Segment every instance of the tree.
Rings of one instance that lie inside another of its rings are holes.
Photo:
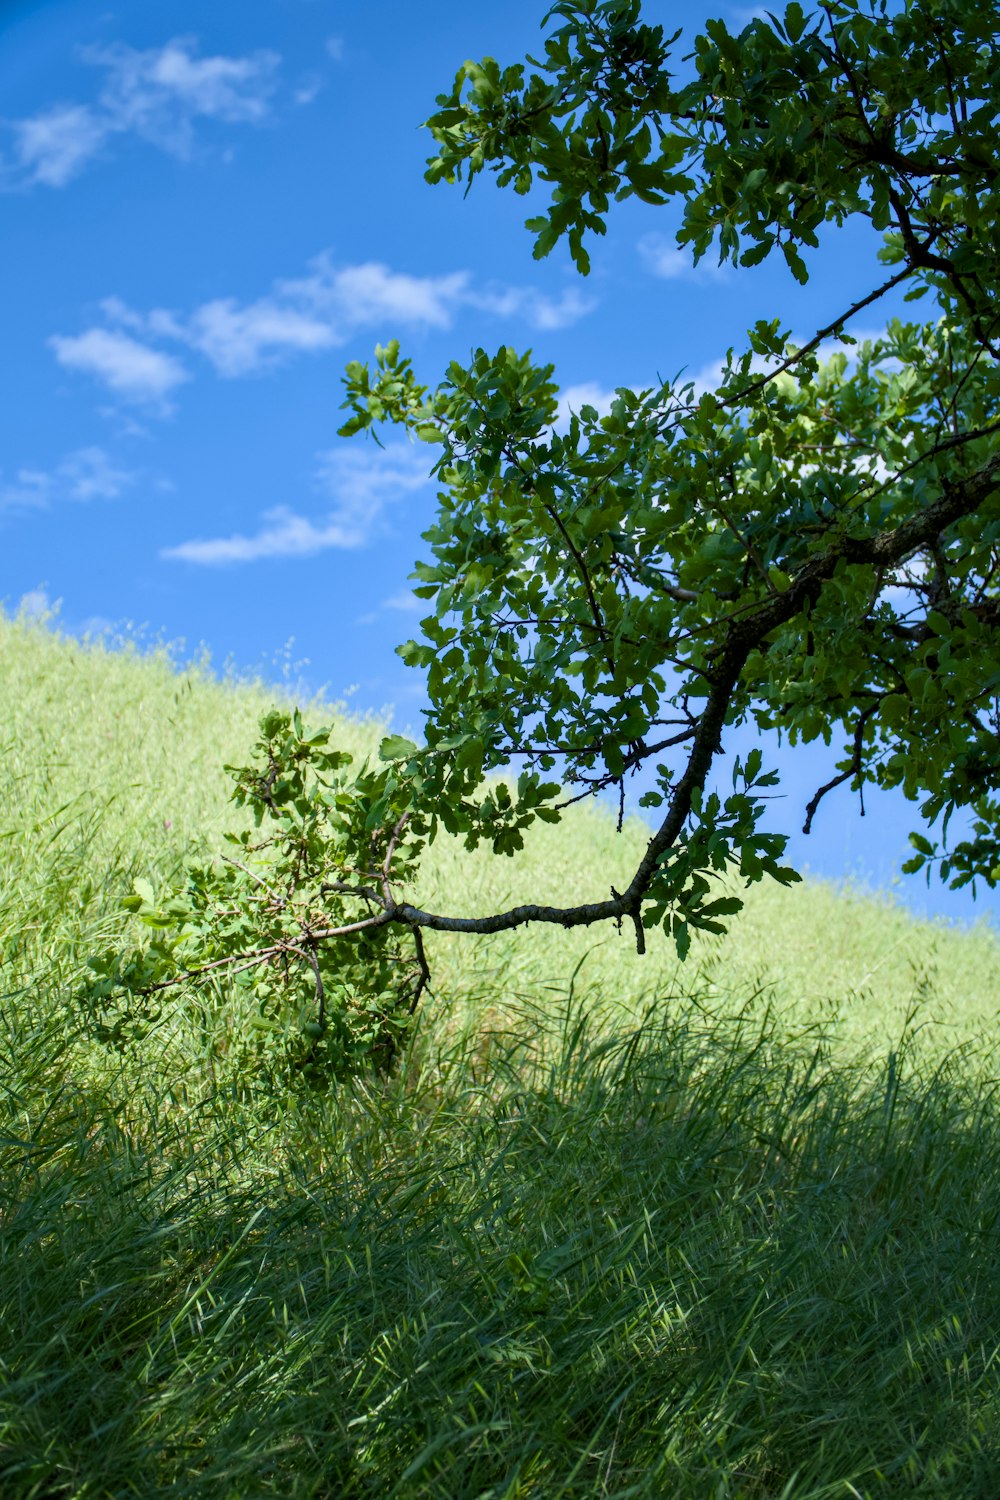
[[[808,16],[797,2],[734,33],[712,20],[690,50],[642,18],[638,0],[558,0],[538,70],[468,62],[428,123],[437,146],[427,179],[468,185],[485,172],[521,193],[550,184],[548,209],[527,221],[540,258],[564,238],[581,273],[614,201],[683,206],[678,245],[744,268],[779,253],[804,283],[811,249],[853,215],[880,231],[885,272],[800,348],[775,320],[757,323],[731,351],[715,392],[672,381],[646,391],[620,389],[608,416],[586,406],[558,431],[553,371],[508,348],[451,367],[438,387],[421,384],[395,342],[348,370],[345,436],[394,423],[434,446],[441,504],[416,589],[430,613],[401,656],[428,675],[426,743],[384,740],[379,764],[354,775],[326,743],[279,713],[265,722],[256,763],[237,772],[238,793],[274,835],[266,853],[246,834],[241,864],[198,876],[174,916],[169,961],[189,974],[250,963],[311,974],[321,1013],[331,973],[380,953],[381,974],[407,972],[367,1013],[381,1041],[426,984],[421,929],[487,934],[531,923],[631,922],[641,952],[648,929],[664,926],[684,955],[691,927],[719,931],[741,901],[715,892],[716,877],[797,879],[781,862],[784,840],[763,828],[764,789],[777,781],[756,752],[733,765],[731,797],[707,789],[733,725],[777,728],[789,743],[842,740],[841,759],[806,808],[807,831],[821,799],[837,785],[901,787],[935,837],[915,831],[909,871],[935,868],[952,886],[1000,880],[1000,168],[998,10],[993,0],[832,0]],[[420,911],[401,888],[440,829],[509,855],[534,819],[557,820],[568,801],[622,785],[640,767],[655,768],[655,788],[641,799],[661,817],[629,884],[583,905],[474,914]],[[898,287],[925,311],[924,322],[890,321],[883,337],[857,345],[844,325]],[[135,991],[163,982],[161,959],[146,953],[129,981]],[[958,809],[971,815],[971,832],[948,845],[948,821]],[[236,904],[245,917],[232,933],[218,915]],[[821,363],[821,346],[832,338],[845,347]]]

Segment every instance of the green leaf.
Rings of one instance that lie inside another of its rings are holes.
[[[383,761],[396,761],[410,758],[418,753],[418,746],[410,740],[400,735],[392,735],[382,738],[379,747],[379,758]]]
[[[784,18],[784,28],[790,41],[794,43],[799,41],[805,29],[806,23],[806,17],[800,4],[796,0],[792,0],[786,8]]]
[[[772,234],[766,234],[758,242],[741,253],[740,260],[740,266],[751,267],[760,264],[768,255],[773,248],[776,237]]]
[[[782,243],[781,247],[786,262],[794,277],[800,284],[804,285],[809,281],[808,272],[794,241],[787,240]]]
[[[927,857],[932,857],[935,851],[935,846],[922,834],[916,832],[912,832],[908,835],[910,844],[923,855]]]

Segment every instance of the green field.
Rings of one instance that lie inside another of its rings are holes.
[[[131,932],[120,903],[137,875],[164,889],[233,823],[223,762],[245,760],[268,690],[175,669],[167,658],[83,647],[35,625],[0,619],[3,726],[0,913],[3,1118],[0,1140],[0,1494],[5,1497],[206,1496],[674,1497],[983,1496],[1000,1494],[1000,1117],[996,1097],[1000,946],[992,932],[913,922],[901,908],[814,885],[752,890],[729,939],[698,942],[682,967],[665,944],[639,960],[626,934],[542,931],[472,941],[429,935],[435,989],[395,1074],[311,1092],[278,1084],[258,1051],[236,988],[213,999],[176,988],[151,1035],[120,1054],[100,1045],[79,995],[88,957]],[[435,845],[416,899],[470,912],[527,895],[568,904],[625,876],[642,832],[583,809],[542,831],[517,864]],[[377,741],[379,726],[343,719],[343,744],[359,752]]]

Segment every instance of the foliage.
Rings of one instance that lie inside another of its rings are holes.
[[[113,949],[90,960],[91,975],[84,992],[102,1039],[117,1045],[143,1037],[159,1018],[162,993],[183,979],[213,988],[223,972],[252,993],[257,1039],[272,1039],[270,1061],[313,1082],[373,1059],[385,1065],[393,1056],[429,977],[420,932],[403,933],[389,923],[381,902],[391,898],[391,882],[409,876],[420,848],[393,804],[393,773],[361,770],[346,778],[352,755],[328,749],[329,728],[307,735],[298,708],[292,715],[274,708],[263,717],[255,762],[231,769],[234,804],[251,810],[254,827],[226,836],[232,853],[188,868],[186,888],[159,904],[149,879],[136,878],[122,906],[154,934],[125,956]],[[375,913],[358,918],[347,903],[360,901]],[[398,743],[387,738],[382,749],[391,755]]]
[[[658,862],[713,817],[690,801],[727,726],[748,721],[782,730],[792,744],[847,731],[838,780],[901,787],[929,822],[971,806],[976,827],[942,864],[953,884],[1000,879],[997,636],[1000,516],[997,454],[998,108],[995,7],[912,3],[900,11],[851,1],[754,20],[736,37],[716,20],[694,41],[692,76],[676,87],[671,76],[673,38],[643,23],[636,0],[566,0],[549,12],[563,23],[546,42],[543,74],[467,62],[429,125],[439,145],[428,179],[453,181],[489,170],[526,193],[536,176],[554,185],[548,212],[529,221],[542,256],[564,235],[580,270],[587,272],[586,238],[603,232],[611,198],[683,204],[678,245],[746,267],[780,249],[800,281],[822,226],[861,215],[884,235],[880,259],[900,269],[796,351],[776,320],[752,328],[711,394],[670,383],[644,393],[621,389],[609,417],[586,407],[558,434],[551,374],[506,350],[451,369],[441,388],[424,391],[389,350],[376,371],[349,370],[350,431],[390,418],[443,442],[441,516],[429,538],[435,561],[417,572],[436,613],[402,655],[429,670],[431,747],[476,704],[487,770],[517,756],[547,769],[565,756],[570,780],[603,788],[679,743],[690,747],[682,771],[661,760],[652,803],[669,809],[654,842]],[[819,363],[819,342],[897,285],[912,299],[933,293],[936,317],[921,326],[892,320],[884,336]],[[442,775],[441,797],[465,795],[472,777],[458,764]],[[657,898],[660,866],[644,872],[635,899]],[[914,869],[938,857],[936,846],[918,840]],[[750,823],[726,841],[739,861]]]
[[[428,124],[437,144],[429,181],[470,182],[487,171],[520,192],[551,184],[549,207],[529,220],[539,257],[565,239],[580,272],[615,200],[682,207],[678,246],[744,268],[779,253],[799,282],[809,278],[808,252],[850,218],[868,221],[888,270],[801,348],[776,319],[759,321],[729,352],[717,390],[701,392],[679,380],[641,391],[620,389],[607,416],[586,405],[560,428],[553,370],[507,347],[452,366],[436,388],[420,383],[395,341],[347,371],[347,436],[392,422],[435,447],[441,504],[415,592],[429,604],[421,638],[400,648],[404,661],[426,672],[430,702],[423,746],[390,745],[388,769],[363,770],[354,788],[348,862],[371,875],[358,830],[388,852],[397,827],[420,846],[443,830],[510,855],[535,820],[558,818],[569,795],[619,788],[642,767],[655,783],[643,799],[661,818],[628,884],[603,899],[547,905],[536,901],[473,917],[421,910],[387,888],[337,889],[333,915],[288,892],[299,945],[313,967],[320,931],[344,938],[352,899],[358,927],[488,933],[536,923],[632,922],[641,952],[647,928],[663,926],[684,955],[694,927],[716,930],[741,903],[718,878],[795,880],[781,861],[783,840],[759,827],[772,775],[754,758],[734,766],[731,797],[709,793],[709,778],[734,726],[777,728],[790,743],[838,739],[841,758],[806,810],[807,830],[822,798],[838,785],[900,787],[937,837],[915,832],[910,871],[935,868],[954,885],[1000,882],[1000,454],[998,450],[1000,209],[996,5],[958,0],[832,0],[808,15],[794,2],[734,34],[714,20],[678,60],[678,39],[643,21],[638,0],[559,0],[539,70],[467,62]],[[931,310],[924,323],[890,320],[883,336],[856,345],[846,325],[898,287]],[[971,815],[971,833],[948,846],[948,822],[959,809]],[[820,360],[829,337],[845,348]]]

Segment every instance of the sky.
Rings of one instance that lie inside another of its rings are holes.
[[[739,273],[692,261],[673,246],[674,210],[622,204],[593,250],[593,274],[581,280],[561,247],[539,264],[522,223],[532,204],[482,178],[469,196],[422,180],[432,140],[420,126],[466,57],[515,62],[540,49],[543,0],[482,4],[263,0],[208,6],[189,0],[145,0],[116,8],[86,0],[7,1],[0,10],[0,211],[4,217],[0,301],[7,370],[0,412],[0,598],[8,612],[55,613],[61,630],[170,642],[180,658],[208,651],[215,666],[304,685],[418,734],[424,685],[393,653],[420,620],[408,579],[436,507],[425,446],[338,439],[343,367],[395,336],[429,384],[477,348],[512,344],[554,364],[566,406],[607,402],[616,385],[647,386],[681,372],[704,382],[757,318],[777,316],[805,338],[872,287],[877,243],[863,225],[847,224],[811,255],[805,289],[776,261]],[[764,757],[783,777],[768,825],[791,835],[790,859],[821,877],[889,890],[916,911],[966,921],[995,913],[995,902],[897,875],[915,813],[898,795],[866,793],[866,817],[846,787],[826,797],[807,839],[799,831],[810,795],[832,775],[838,747],[780,748],[768,741]],[[647,0],[646,18],[690,33],[710,13],[739,29],[751,13],[721,2]],[[885,302],[853,331],[875,333],[902,305]]]

